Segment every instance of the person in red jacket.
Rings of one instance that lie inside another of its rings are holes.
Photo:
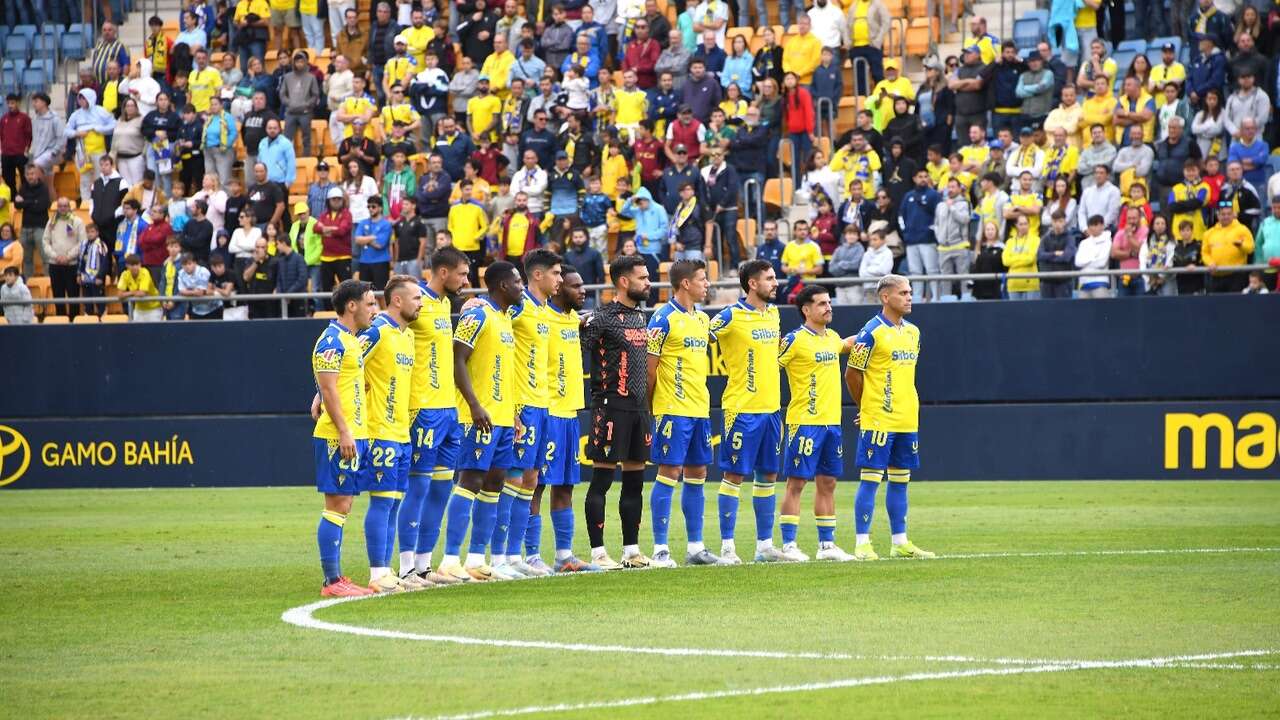
[[[151,274],[156,283],[156,287],[163,287],[164,267],[165,260],[168,256],[167,243],[174,234],[172,227],[168,221],[167,207],[163,205],[156,205],[151,210],[150,224],[139,236],[137,246],[141,254],[143,264]]]
[[[651,37],[647,20],[642,18],[636,21],[633,38],[627,43],[622,66],[623,70],[631,70],[635,72],[637,77],[636,87],[646,90],[657,86],[656,64],[661,53],[662,49],[659,43]]]
[[[20,97],[11,93],[6,97],[7,111],[0,119],[0,163],[4,181],[10,188],[10,198],[17,194],[18,187],[17,181],[27,162],[27,156],[33,139],[31,118],[20,110]]]
[[[815,119],[811,95],[805,87],[799,84],[798,77],[794,72],[789,72],[784,76],[783,95],[783,109],[784,115],[783,124],[792,148],[792,168],[800,168],[817,141],[815,133]]]
[[[329,190],[326,200],[326,209],[316,221],[315,229],[322,237],[321,272],[321,283],[324,292],[329,293],[342,281],[351,278],[352,242],[353,219],[346,207],[346,195],[340,187],[334,187]]]

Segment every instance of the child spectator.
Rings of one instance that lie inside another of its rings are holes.
[[[1262,271],[1251,271],[1248,277],[1248,284],[1240,293],[1247,295],[1263,295],[1270,293],[1264,283],[1264,277]]]
[[[17,267],[12,265],[4,268],[3,275],[3,286],[0,286],[0,300],[11,301],[25,301],[29,303],[32,297],[29,290],[21,278]],[[4,305],[4,319],[9,324],[31,324],[35,323],[33,310],[31,304]]]
[[[1092,215],[1087,222],[1087,234],[1079,241],[1074,263],[1079,270],[1104,270],[1108,268],[1112,246],[1111,233],[1105,229],[1105,221],[1101,215]],[[1086,298],[1104,298],[1111,297],[1111,289],[1110,278],[1104,274],[1100,276],[1084,276],[1080,278],[1079,296]]]
[[[823,193],[817,196],[817,214],[810,226],[810,236],[818,243],[824,258],[830,258],[839,245],[836,233],[837,219],[830,198]]]
[[[86,226],[86,242],[81,246],[77,270],[77,277],[81,296],[87,298],[103,297],[105,293],[105,284],[111,263],[109,250],[101,238],[96,225],[91,223]],[[85,303],[83,311],[88,314],[102,315],[106,306],[100,303],[90,304]]]
[[[222,318],[222,301],[202,299],[214,295],[210,282],[210,270],[197,264],[193,256],[189,254],[185,254],[180,257],[181,268],[177,276],[178,295],[192,298],[190,305],[190,318],[197,320],[213,320]]]
[[[606,156],[602,162],[601,175],[601,191],[612,200],[616,200],[618,196],[618,180],[630,174],[630,168],[626,158],[622,151],[621,143],[615,139],[611,139],[608,143],[605,150]]]
[[[819,65],[814,71],[810,88],[810,92],[814,105],[815,116],[819,115],[820,100],[824,98],[830,102],[830,112],[835,112],[843,95],[843,74],[842,63],[837,62],[835,51],[831,48],[822,48]]]
[[[180,241],[176,238],[171,238],[166,245],[168,255],[161,267],[159,288],[159,296],[178,296],[178,276],[181,271],[181,248]],[[187,309],[187,303],[166,301],[162,306],[166,320],[181,320],[185,318]],[[154,281],[156,273],[152,273]]]
[[[1146,241],[1140,252],[1140,269],[1162,269],[1171,267],[1173,252],[1176,243],[1168,230],[1168,219],[1163,215],[1155,215],[1151,222]],[[1176,296],[1176,283],[1172,282],[1170,275],[1146,275],[1147,293],[1153,295]]]
[[[863,255],[860,261],[857,273],[861,279],[868,281],[862,285],[861,291],[862,303],[867,304],[874,304],[878,302],[875,290],[877,281],[882,277],[892,272],[894,259],[891,249],[886,245],[885,232],[882,227],[876,227],[869,232],[869,247]]]
[[[181,234],[189,221],[189,210],[185,196],[185,183],[176,180],[172,185],[172,195],[169,200],[167,213],[169,218],[169,222],[173,232]]]
[[[160,295],[150,273],[143,270],[141,257],[135,253],[126,254],[123,262],[125,269],[117,279],[117,295],[122,298],[138,298]],[[159,301],[125,301],[125,309],[132,322],[158,322],[163,320],[163,310]]]
[[[589,179],[587,192],[583,198],[579,217],[587,228],[591,247],[603,255],[607,251],[608,213],[615,203],[601,189],[602,183],[601,178],[593,176]]]
[[[843,235],[843,243],[834,250],[828,267],[830,274],[834,277],[854,277],[858,275],[866,251],[860,241],[858,229],[854,226],[850,225],[845,227]],[[854,285],[843,285],[836,288],[836,304],[856,304],[860,301],[862,294],[859,288]]]
[[[1195,226],[1190,220],[1181,220],[1177,226],[1177,243],[1174,248],[1171,265],[1176,268],[1196,268],[1201,262],[1201,242],[1195,238]],[[1177,280],[1176,285],[1178,295],[1190,295],[1203,293],[1205,283],[1204,275],[1197,273],[1181,273],[1176,276]]]
[[[161,129],[157,129],[153,140],[146,149],[146,169],[153,172],[161,188],[165,194],[172,194],[172,188],[174,164],[174,147],[169,141],[167,131]]]

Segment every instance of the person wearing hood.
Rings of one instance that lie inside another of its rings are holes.
[[[138,105],[140,113],[145,117],[155,110],[157,106],[157,97],[163,91],[160,85],[152,76],[152,67],[151,60],[144,58],[134,63],[127,78],[119,86],[120,93],[124,96],[133,98]]]
[[[903,197],[912,189],[913,180],[918,170],[923,168],[912,158],[907,155],[905,151],[906,147],[901,138],[894,137],[890,139],[888,155],[884,158],[881,169],[882,185],[895,205],[901,206]]]
[[[885,135],[901,141],[903,145],[903,155],[919,165],[924,158],[924,143],[922,127],[910,101],[903,97],[895,97],[893,104],[893,116],[885,126]]]
[[[1199,56],[1191,65],[1187,84],[1188,96],[1193,106],[1199,107],[1205,94],[1211,89],[1220,90],[1226,83],[1227,62],[1222,52],[1217,48],[1213,37],[1206,34],[1199,37]]]
[[[285,118],[284,136],[291,142],[296,132],[301,131],[302,137],[302,151],[305,156],[312,156],[311,117],[320,100],[320,91],[318,82],[309,69],[307,55],[300,51],[293,56],[292,71],[286,74],[282,79],[280,87],[280,98]]]
[[[80,196],[82,200],[90,197],[90,190],[96,178],[100,159],[107,154],[106,137],[114,132],[116,121],[112,115],[97,104],[97,92],[88,88],[82,88],[76,96],[77,109],[72,113],[66,125],[64,133],[66,139],[75,141],[76,164],[80,171]]]
[[[628,199],[619,212],[621,216],[634,220],[636,225],[635,242],[638,253],[643,257],[652,277],[656,277],[661,259],[666,256],[669,227],[669,215],[663,206],[655,201],[647,188],[641,187]],[[651,301],[656,299],[656,290],[651,293]]]
[[[53,112],[50,107],[51,100],[46,93],[38,92],[32,96],[31,100],[33,112],[31,113],[32,131],[32,138],[30,154],[31,162],[40,167],[46,175],[52,172],[54,166],[62,162],[66,147],[65,122],[59,114]]]
[[[891,58],[883,62],[885,77],[876,84],[866,104],[872,114],[874,128],[884,134],[888,123],[894,117],[896,98],[905,98],[909,103],[915,100],[915,91],[909,79],[902,75],[899,60]]]

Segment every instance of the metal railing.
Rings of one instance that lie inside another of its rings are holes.
[[[986,281],[1002,282],[1020,279],[1065,280],[1086,277],[1165,276],[1194,275],[1208,275],[1225,270],[1219,267],[1216,271],[1202,265],[1191,268],[1083,270],[1006,273],[972,273],[920,275],[904,275],[912,283],[922,282],[942,284],[956,282]],[[220,300],[224,305],[268,301],[279,301],[283,319],[287,315],[288,302],[302,300],[327,301],[331,296],[326,293],[282,293],[278,294],[238,294],[225,299],[208,296],[150,296],[139,298],[104,297],[84,298],[34,298],[30,300],[0,300],[0,307],[33,305],[44,306],[122,304],[145,302],[209,302]],[[806,282],[829,287],[849,287],[874,288],[879,279],[853,277],[824,277]],[[613,290],[613,285],[594,284],[583,287],[600,303],[603,292]],[[1273,270],[1269,265],[1253,264],[1228,268],[1231,273]],[[719,279],[710,283],[713,290],[741,287],[737,279]],[[461,294],[465,296],[481,295],[483,290],[476,288],[465,288]],[[653,282],[652,287],[656,289],[671,289],[670,282]],[[710,303],[705,308],[719,308],[725,305]]]
[[[825,122],[825,136],[829,138],[834,146],[835,138],[835,128],[836,108],[835,103],[829,98],[823,97],[816,100],[815,107],[815,134],[820,137],[824,135],[824,120]]]
[[[746,228],[751,228],[751,220],[755,220],[755,235],[753,245],[758,247],[763,237],[764,207],[760,182],[754,178],[749,178],[743,184],[743,190],[745,197],[742,218],[748,222],[743,223]]]
[[[854,57],[851,62],[853,73],[853,88],[851,88],[851,94],[856,95],[862,95],[857,92],[860,79],[864,80],[863,86],[866,88],[866,96],[869,96],[874,88],[875,82],[869,61],[865,58],[859,57]],[[863,73],[858,73],[861,66]]]

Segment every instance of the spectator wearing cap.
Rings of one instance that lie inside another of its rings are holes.
[[[321,289],[326,293],[331,292],[336,285],[352,276],[351,262],[353,221],[350,213],[346,207],[346,195],[340,186],[329,189],[326,199],[326,208],[313,227],[322,237],[321,256]]]
[[[412,77],[425,66],[425,59],[423,65],[419,65],[414,57],[408,53],[409,39],[407,33],[402,32],[393,38],[394,54],[384,63],[382,75],[378,90],[385,92],[393,84],[407,85]]]
[[[306,203],[311,219],[317,219],[323,215],[327,204],[327,195],[330,190],[339,186],[331,180],[331,169],[327,162],[321,160],[315,167],[316,177],[308,188]]]
[[[1042,127],[1053,106],[1054,100],[1055,77],[1053,73],[1045,67],[1044,61],[1040,54],[1034,53],[1028,57],[1025,71],[1019,76],[1014,94],[1022,101],[1020,123],[1025,127]]]
[[[678,107],[676,120],[668,124],[666,131],[666,155],[668,160],[674,164],[677,160],[678,148],[684,148],[686,162],[696,162],[700,153],[700,144],[703,133],[703,125],[695,118],[692,107],[687,104],[682,104]]]
[[[477,79],[476,94],[467,101],[467,114],[468,130],[473,139],[477,141],[482,138],[488,138],[491,142],[497,139],[497,130],[501,119],[502,101],[495,95],[490,92],[490,78],[483,74]]]
[[[901,75],[900,63],[895,57],[883,61],[884,79],[876,84],[868,101],[872,113],[874,129],[883,132],[888,123],[894,116],[894,98],[905,98],[909,103],[915,100],[915,92],[909,80]]]
[[[962,55],[962,64],[948,81],[948,86],[955,94],[956,118],[955,127],[966,129],[976,125],[983,129],[987,128],[987,113],[990,108],[988,86],[991,81],[993,68],[982,63],[980,49],[977,45],[971,43],[964,48]]]
[[[1172,83],[1181,89],[1187,79],[1187,70],[1176,58],[1176,48],[1174,44],[1166,42],[1161,46],[1161,62],[1152,67],[1148,77],[1148,91],[1154,95],[1158,106],[1162,107],[1165,102],[1165,97],[1162,91],[1165,86]]]
[[[390,275],[391,257],[390,253],[392,225],[383,215],[382,200],[378,195],[368,196],[366,203],[368,217],[356,224],[354,231],[355,244],[360,248],[359,271],[361,279],[372,283],[376,291],[385,287]]]
[[[807,14],[800,14],[797,20],[797,33],[788,37],[783,44],[783,73],[794,72],[803,86],[811,83],[813,72],[820,63],[822,43],[811,31],[811,21]]]
[[[1017,91],[1021,76],[1028,67],[1019,58],[1016,45],[1011,41],[1005,41],[1001,47],[1001,54],[993,69],[991,78],[993,107],[992,124],[994,129],[1008,128],[1012,129],[1017,127],[1022,113],[1022,97]]]
[[[282,78],[280,89],[280,98],[285,117],[284,136],[290,143],[298,130],[302,132],[302,151],[305,156],[312,155],[311,117],[320,100],[320,87],[315,77],[310,71],[306,52],[298,52],[293,57],[292,70]]]
[[[1223,53],[1216,45],[1213,37],[1208,34],[1199,36],[1199,54],[1195,58],[1190,69],[1188,84],[1188,97],[1194,106],[1201,107],[1204,95],[1210,90],[1221,91],[1226,81],[1227,62]]]
[[[1224,48],[1231,40],[1233,26],[1229,13],[1220,11],[1213,0],[1198,0],[1198,7],[1192,15],[1188,26],[1188,38],[1191,42],[1191,59],[1195,64],[1199,59],[1200,55],[1208,52],[1200,41],[1207,39],[1211,41],[1214,47]]]
[[[1203,263],[1213,271],[1209,281],[1209,291],[1213,293],[1239,293],[1247,283],[1247,274],[1230,269],[1246,264],[1255,247],[1255,240],[1246,227],[1236,219],[1236,212],[1230,200],[1219,202],[1217,208],[1217,223],[1205,231],[1201,250]]]
[[[317,218],[311,213],[307,202],[299,201],[293,205],[293,221],[286,236],[296,253],[301,256],[306,267],[312,292],[321,292],[321,258],[323,250],[323,238],[316,229]]]
[[[848,5],[848,13],[846,19],[850,49],[849,59],[864,58],[868,63],[873,83],[877,83],[883,79],[883,55],[882,48],[892,20],[886,7],[881,0],[855,0]],[[862,96],[869,93],[864,74],[855,70],[856,95]]]
[[[687,182],[693,185],[697,191],[698,197],[705,197],[702,177],[695,164],[691,161],[691,150],[681,143],[676,143],[668,156],[672,163],[663,171],[660,188],[661,194],[660,200],[668,213],[674,212],[679,200],[679,187]]]

